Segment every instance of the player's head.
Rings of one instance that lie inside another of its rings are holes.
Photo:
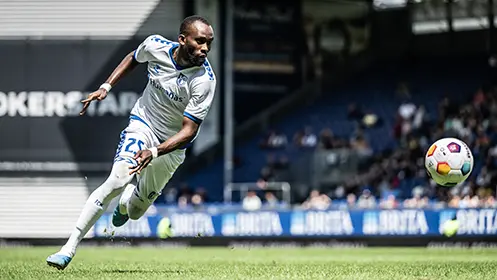
[[[204,18],[200,16],[194,15],[195,16],[190,16],[184,19],[180,27],[180,33],[178,39],[180,46],[184,51],[179,52],[184,56],[183,58],[191,64],[197,66],[201,66],[204,62],[210,49],[211,44],[214,38],[214,34],[213,29],[209,22]]]

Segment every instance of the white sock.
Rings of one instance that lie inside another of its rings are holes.
[[[128,175],[129,173],[129,166],[118,162],[114,164],[112,171],[108,179],[90,195],[77,221],[76,226],[67,242],[60,251],[60,253],[72,257],[75,255],[77,247],[81,241],[88,232],[105,211],[112,199],[118,195],[123,191],[123,187],[131,181],[133,177]]]
[[[124,215],[128,214],[127,210],[127,206],[130,199],[136,186],[132,184],[128,184],[122,194],[119,201],[119,212]]]
[[[66,243],[62,248],[60,252],[71,257],[75,256],[76,249],[80,242],[91,228],[106,210],[107,206],[100,202],[101,201],[98,197],[94,192],[90,196],[85,205],[76,224],[76,226],[71,235]]]

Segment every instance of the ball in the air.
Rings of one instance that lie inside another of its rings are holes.
[[[456,138],[442,138],[431,145],[426,154],[425,159],[425,167],[429,176],[438,184],[442,186],[452,187],[466,180],[472,172],[474,161],[472,153],[466,143]]]
[[[170,219],[167,217],[163,217],[159,222],[157,226],[157,235],[158,237],[163,239],[167,238],[172,237],[172,231]]]

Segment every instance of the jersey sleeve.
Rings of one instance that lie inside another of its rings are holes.
[[[134,53],[134,59],[140,63],[144,63],[155,59],[157,54],[164,48],[173,43],[172,42],[159,35],[151,35],[144,40],[136,49]]]
[[[192,87],[192,95],[186,108],[184,112],[184,116],[189,118],[198,124],[201,124],[208,112],[211,106],[212,102],[214,98],[216,85],[216,80],[207,80],[209,81],[204,81]]]

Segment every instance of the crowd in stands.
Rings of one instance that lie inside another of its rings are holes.
[[[439,207],[444,206],[466,208],[484,207],[497,208],[495,194],[497,183],[497,88],[480,88],[471,96],[470,100],[458,101],[447,96],[440,101],[436,115],[427,111],[423,105],[410,102],[408,86],[401,86],[399,92],[405,100],[399,107],[390,135],[396,140],[396,148],[390,151],[374,154],[368,142],[367,130],[371,127],[385,125],[374,113],[364,113],[361,107],[354,104],[349,105],[347,119],[357,123],[357,128],[349,138],[335,136],[330,128],[325,128],[317,134],[308,126],[296,132],[290,142],[287,135],[272,130],[260,143],[260,148],[267,150],[267,164],[262,169],[258,180],[260,192],[250,191],[242,201],[242,206],[248,210],[279,207],[281,204],[277,194],[271,191],[264,191],[264,182],[279,181],[281,175],[289,171],[290,162],[284,153],[275,153],[275,151],[284,151],[289,145],[305,150],[346,148],[353,149],[368,159],[367,168],[340,185],[330,190],[313,189],[305,201],[298,203],[303,209],[326,209],[330,207],[367,209],[372,208],[390,209],[399,207],[412,208]],[[473,172],[467,181],[455,187],[450,188],[438,186],[428,178],[424,166],[425,152],[434,141],[443,137],[456,137],[464,141],[471,147],[475,160]],[[178,189],[168,189],[165,195],[166,202],[171,203],[177,202],[179,206],[188,206],[199,207],[210,200],[202,187],[194,191],[185,185]],[[405,191],[401,185],[409,182],[413,185]]]
[[[288,171],[290,163],[284,153],[277,156],[272,152],[285,149],[289,144],[300,149],[332,149],[345,147],[354,150],[369,159],[367,167],[357,176],[352,177],[341,185],[331,190],[312,190],[307,199],[299,206],[305,209],[326,209],[332,206],[363,209],[380,207],[386,209],[402,207],[411,208],[419,208],[443,206],[468,208],[477,207],[497,207],[495,192],[497,184],[497,93],[496,88],[480,88],[468,100],[457,102],[448,97],[442,99],[438,107],[437,115],[429,114],[424,106],[410,101],[407,87],[403,86],[399,92],[405,97],[405,101],[399,106],[394,125],[391,129],[391,137],[395,137],[397,148],[386,153],[374,154],[368,142],[367,131],[368,127],[385,125],[373,112],[365,114],[359,106],[352,103],[348,109],[348,119],[357,123],[357,130],[348,138],[336,137],[330,128],[325,128],[317,135],[310,126],[296,132],[291,142],[285,134],[272,131],[260,143],[260,148],[268,150],[267,163],[262,169],[258,179],[262,192],[249,192],[241,204],[248,210],[277,207],[280,202],[274,192],[264,191],[264,182],[278,181],[278,176]],[[464,141],[471,147],[475,160],[474,171],[467,181],[453,188],[441,187],[428,178],[424,166],[425,152],[431,143],[442,137],[457,137]],[[186,184],[178,190],[168,189],[165,196],[166,202],[178,202],[179,206],[193,205],[199,206],[209,201],[205,189],[199,188],[193,192]],[[407,194],[401,187],[406,180],[414,184]]]
[[[374,154],[368,142],[367,131],[368,127],[385,125],[374,113],[364,113],[362,109],[354,103],[350,105],[347,118],[357,123],[357,130],[347,139],[335,137],[329,128],[323,129],[317,136],[309,126],[295,133],[292,144],[286,136],[275,131],[269,133],[260,143],[261,149],[278,150],[290,145],[304,149],[330,149],[347,147],[370,159],[367,169],[331,191],[312,190],[307,200],[301,206],[308,209],[326,209],[336,201],[350,208],[395,208],[399,207],[420,208],[438,206],[463,207],[497,207],[495,193],[497,182],[497,88],[480,88],[471,96],[470,100],[456,100],[447,96],[440,101],[436,115],[428,112],[423,105],[411,102],[409,90],[406,85],[401,85],[398,92],[404,100],[398,109],[394,125],[391,129],[391,137],[395,137],[397,148],[386,153]],[[428,178],[424,166],[425,152],[434,141],[444,137],[456,137],[466,142],[472,149],[475,159],[475,165],[471,177],[465,182],[453,188],[441,187]],[[268,163],[261,171],[260,182],[272,180],[279,170],[287,168],[288,163],[283,156],[279,162],[269,152]],[[406,194],[402,186],[406,181],[413,184]]]
[[[310,125],[302,128],[291,135],[276,130],[270,131],[259,141],[259,148],[266,153],[266,164],[262,167],[258,178],[254,178],[260,188],[257,192],[249,192],[241,202],[246,209],[253,210],[268,207],[276,207],[281,204],[279,194],[264,189],[264,183],[284,181],[292,171],[293,158],[285,154],[289,149],[301,151],[331,150],[345,148],[355,151],[362,159],[358,174],[349,178],[341,184],[328,189],[312,186],[307,198],[293,202],[305,209],[325,209],[329,207],[368,208],[378,207],[387,209],[400,207],[413,208],[438,207],[497,207],[496,197],[497,177],[497,86],[487,86],[475,89],[473,93],[466,93],[465,98],[451,96],[450,92],[444,97],[439,99],[438,109],[431,108],[432,99],[428,105],[413,101],[408,83],[400,83],[394,101],[402,100],[392,118],[369,110],[355,103],[349,105],[343,119],[355,125],[355,130],[349,135],[336,135],[330,126],[318,130]],[[427,176],[424,166],[425,152],[433,142],[444,137],[456,137],[467,143],[472,150],[475,162],[472,174],[466,181],[459,185],[451,188],[439,186]],[[210,202],[206,192],[203,188],[198,188],[194,191],[186,185],[176,190],[167,188],[164,197],[166,203],[176,202],[180,205],[200,206]],[[379,152],[372,143],[377,138],[370,138],[370,128],[386,128],[391,134],[384,136],[395,145]]]

